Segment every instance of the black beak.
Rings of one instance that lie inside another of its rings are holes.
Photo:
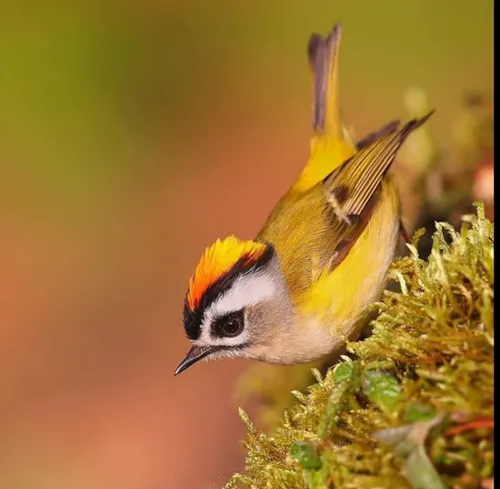
[[[179,374],[200,360],[204,358],[218,349],[218,347],[205,347],[193,346],[189,351],[183,361],[179,365],[175,371],[174,376]]]

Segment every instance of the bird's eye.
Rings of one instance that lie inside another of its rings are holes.
[[[242,328],[241,322],[237,319],[231,319],[224,324],[223,327],[224,336],[228,337],[232,337],[237,335],[241,332]]]
[[[221,337],[230,338],[235,337],[241,334],[244,328],[244,324],[243,311],[236,311],[223,316],[217,319],[214,324],[212,330],[213,334],[217,337]]]

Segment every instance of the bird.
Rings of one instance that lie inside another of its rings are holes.
[[[427,121],[432,112],[423,117],[413,119],[403,125],[394,120],[354,144],[341,119],[339,105],[339,55],[342,27],[338,22],[326,37],[316,33],[309,36],[308,58],[313,88],[313,133],[310,143],[310,158],[296,181],[277,203],[255,239],[247,240],[231,236],[217,240],[205,249],[189,281],[184,303],[183,326],[192,347],[173,373],[177,375],[199,361],[226,358],[247,358],[272,364],[289,365],[311,362],[325,356],[344,353],[348,341],[356,341],[364,324],[369,306],[379,298],[386,284],[387,271],[394,257],[398,239],[404,231],[401,223],[399,193],[389,170],[399,149],[410,134]]]

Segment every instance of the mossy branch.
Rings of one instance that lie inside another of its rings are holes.
[[[346,357],[322,378],[317,371],[312,372],[318,380],[303,393],[295,393],[297,400],[285,414],[272,435],[259,432],[242,411],[242,417],[249,429],[245,444],[247,452],[244,473],[234,475],[224,488],[247,487],[254,489],[385,488],[413,488],[428,489],[481,487],[482,481],[492,478],[493,464],[493,346],[494,275],[493,224],[485,218],[482,204],[476,204],[477,214],[466,216],[460,232],[445,223],[437,223],[431,255],[423,261],[417,253],[418,237],[410,247],[410,256],[394,261],[390,277],[400,284],[400,292],[386,291],[376,307],[380,313],[373,323],[373,333],[367,340],[349,344],[350,359]]]

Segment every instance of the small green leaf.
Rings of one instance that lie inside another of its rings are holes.
[[[342,363],[337,366],[333,372],[333,379],[336,384],[350,379],[353,373],[354,369],[354,362],[348,361]]]
[[[303,473],[303,479],[308,489],[325,489],[326,485],[326,475],[324,470],[319,471],[315,471],[305,470]]]
[[[366,372],[363,379],[363,391],[366,396],[384,412],[390,412],[401,398],[401,389],[396,379],[389,374],[378,372]]]
[[[322,439],[326,438],[329,434],[333,426],[345,394],[349,389],[353,383],[353,380],[359,372],[359,362],[346,361],[340,364],[334,369],[333,374],[334,385],[325,407],[324,415],[320,422],[318,429],[318,436]]]
[[[316,447],[311,442],[301,441],[296,441],[292,446],[290,450],[291,456],[301,464],[303,468],[316,471],[322,468],[322,462],[320,456],[318,455]]]
[[[426,405],[419,403],[411,403],[406,409],[404,416],[404,422],[411,423],[421,421],[426,421],[431,419],[436,416],[436,410],[431,406]]]

